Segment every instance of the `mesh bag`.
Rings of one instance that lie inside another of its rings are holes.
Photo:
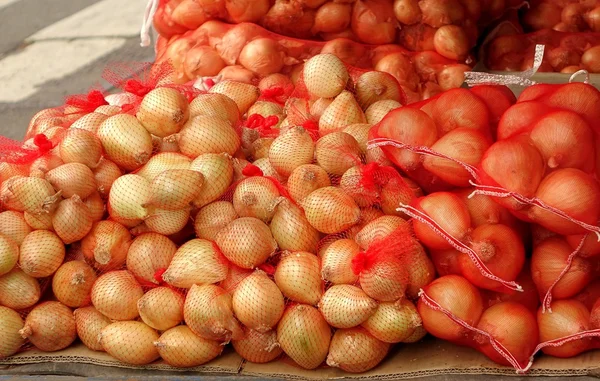
[[[576,0],[535,0],[530,2],[530,9],[525,12],[522,19],[523,24],[528,31],[536,31],[544,29],[551,29],[563,32],[600,32],[600,24],[597,22],[600,14],[600,3],[595,0],[582,1]]]

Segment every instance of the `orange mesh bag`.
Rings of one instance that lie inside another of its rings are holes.
[[[574,0],[533,0],[528,11],[525,12],[522,19],[524,25],[528,31],[536,31],[544,29],[551,29],[563,32],[600,32],[600,3],[596,0],[588,0],[584,1]]]

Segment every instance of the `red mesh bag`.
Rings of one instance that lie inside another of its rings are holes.
[[[595,0],[584,1],[572,0],[532,0],[530,5],[530,9],[525,12],[522,19],[524,25],[528,31],[536,31],[544,29],[551,29],[563,32],[600,32],[600,25],[598,22],[600,15],[600,3]]]

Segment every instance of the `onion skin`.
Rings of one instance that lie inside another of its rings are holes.
[[[97,135],[102,143],[106,156],[112,161],[120,167],[129,171],[137,169],[146,163],[149,159],[152,153],[153,148],[151,135],[135,117],[127,114],[119,114],[108,118],[99,126]]]
[[[590,313],[583,303],[572,299],[554,301],[551,305],[552,314],[548,312],[544,313],[540,307],[537,313],[537,318],[539,330],[539,337],[541,342],[547,341],[583,332],[589,330]],[[575,356],[589,349],[590,347],[590,339],[585,338],[571,341],[557,347],[547,346],[542,349],[542,352],[553,357],[566,358]]]
[[[332,234],[339,233],[343,231],[357,223],[360,217],[360,210],[352,198],[338,188],[330,187],[324,187],[316,190],[311,193],[303,200],[302,205],[305,211],[306,217],[310,224],[319,231],[328,234]],[[326,215],[322,213],[327,210]]]
[[[196,335],[186,326],[178,326],[170,329],[163,333],[158,340],[153,343],[157,348],[160,355],[165,362],[169,365],[182,368],[198,366],[210,361],[221,354],[223,347],[218,341],[204,339]]]
[[[100,333],[105,327],[111,324],[110,320],[99,312],[94,307],[90,306],[76,309],[73,314],[76,322],[77,332],[78,336],[86,347],[95,351],[104,351],[104,349],[100,343]]]
[[[16,244],[20,246],[25,238],[31,231],[32,229],[30,228],[25,220],[23,213],[15,211],[5,211],[0,214],[0,234],[1,234],[13,240]]]
[[[131,242],[131,236],[128,230],[122,225],[113,221],[101,221],[94,224],[90,232],[81,242],[81,246],[85,260],[98,270],[105,271],[118,268],[125,263]]]
[[[84,164],[93,169],[97,166],[102,154],[102,146],[100,140],[92,132],[84,130],[70,128],[65,136],[59,145],[60,157],[64,163],[69,163],[76,162]]]
[[[3,339],[0,345],[0,359],[3,359],[17,353],[25,342],[25,340],[20,336],[19,331],[23,328],[24,323],[19,314],[13,310],[7,307],[0,306],[0,331],[3,332]]]
[[[317,256],[308,252],[287,252],[281,257],[274,274],[274,280],[284,296],[295,302],[316,306],[323,292],[324,285],[320,277],[320,263]]]
[[[366,321],[362,325],[371,335],[377,339],[386,343],[395,343],[402,342],[411,337],[415,331],[417,327],[421,326],[422,322],[415,305],[410,301],[405,299],[401,299],[395,302],[388,302],[380,303],[376,312]]]
[[[209,284],[216,283],[224,279],[227,274],[227,263],[217,249],[213,242],[201,239],[193,239],[180,246],[162,277],[165,281],[175,287],[190,288],[195,284]]]
[[[209,203],[214,201],[225,193],[233,180],[234,170],[232,160],[225,155],[213,154],[205,154],[197,157],[191,164],[190,169],[201,172],[205,179],[200,195],[193,202],[195,207],[201,207]]]
[[[155,136],[164,137],[177,133],[187,121],[189,117],[189,106],[186,97],[178,91],[174,89],[166,87],[159,87],[147,93],[139,106],[139,110],[136,115],[138,120],[148,132]]]
[[[65,244],[70,244],[83,238],[87,235],[92,228],[93,222],[90,211],[78,196],[75,195],[60,202],[52,218],[52,225],[56,233]]]
[[[273,237],[269,228],[264,222],[252,217],[242,217],[233,221],[221,230],[216,237],[215,242],[221,250],[224,256],[230,261],[240,267],[249,269],[253,269],[266,261],[275,251],[277,247],[277,243]],[[245,237],[241,241],[239,237]]]
[[[304,66],[304,82],[310,94],[322,98],[333,98],[340,94],[345,87],[349,77],[348,71],[340,59],[332,54],[321,54],[313,57],[306,62]],[[327,67],[327,70],[322,69]]]
[[[244,337],[238,340],[233,340],[232,344],[236,352],[247,361],[254,363],[267,363],[275,359],[281,355],[283,351],[277,341],[277,334],[276,330],[273,330],[263,333],[250,329],[244,328]]]
[[[90,168],[83,164],[79,163],[67,163],[49,171],[46,175],[46,178],[54,188],[62,192],[62,197],[69,198],[76,195],[83,199],[87,198],[96,188],[96,186],[93,173]]]
[[[93,304],[98,311],[112,320],[131,320],[137,318],[139,314],[137,307],[137,302],[143,295],[142,287],[138,283],[130,272],[123,270],[119,270],[106,273],[99,277],[92,287],[91,298]]]
[[[240,64],[261,77],[280,72],[284,63],[281,48],[278,42],[271,38],[257,38],[247,43],[241,51],[238,59]]]
[[[181,152],[190,157],[195,158],[203,154],[210,153],[218,153],[216,154],[226,153],[233,156],[240,146],[240,140],[237,134],[227,120],[215,119],[202,115],[193,118],[186,124],[178,136],[178,141]]]
[[[354,3],[351,24],[352,30],[361,41],[367,44],[372,44],[377,45],[393,43],[396,35],[397,21],[393,16],[393,10],[392,5],[389,1],[383,0],[356,0]]]
[[[6,236],[0,234],[0,276],[1,276],[9,272],[15,267],[18,262],[19,258],[19,246],[12,240]]]
[[[177,292],[167,287],[158,287],[150,290],[143,295],[137,302],[137,307],[142,321],[149,326],[159,331],[165,331],[179,324],[183,319],[183,313],[184,297]]]
[[[283,133],[274,140],[269,149],[268,157],[271,164],[276,171],[284,177],[288,177],[298,166],[312,163],[314,152],[314,143],[309,133],[303,127],[294,127]]]
[[[16,267],[8,273],[0,277],[0,304],[9,308],[16,310],[21,310],[31,307],[37,303],[41,296],[40,286],[37,280],[23,272],[21,269]]]
[[[337,328],[351,328],[359,325],[365,321],[376,312],[377,306],[377,302],[369,297],[365,292],[356,286],[348,285],[334,285],[325,292],[319,303],[319,309],[330,326]]]
[[[331,337],[331,329],[321,314],[316,308],[307,305],[297,304],[287,308],[280,321],[277,327],[277,340],[285,353],[300,366],[305,369],[315,369],[325,361],[328,353]]]
[[[320,234],[315,228],[311,226],[301,209],[294,204],[289,199],[282,198],[278,204],[270,224],[270,228],[273,236],[280,250],[301,251],[315,253],[320,239]]]
[[[52,275],[61,265],[65,257],[65,248],[63,243],[55,233],[44,230],[37,230],[28,234],[21,246],[20,251],[19,266],[29,275],[38,278],[43,278]]]
[[[110,324],[101,331],[101,344],[108,354],[120,361],[128,364],[137,365],[143,365],[151,363],[160,357],[159,353],[153,343],[160,339],[157,332],[143,323],[135,321],[121,321]]]
[[[205,206],[200,209],[194,219],[194,228],[197,236],[200,238],[214,241],[219,231],[225,227],[228,224],[235,220],[238,216],[232,203],[225,201],[216,201]]]
[[[269,222],[274,214],[273,204],[280,195],[279,190],[273,181],[265,177],[255,176],[242,180],[237,186],[233,195],[233,204],[236,211],[241,217],[250,217],[257,218],[265,222]]]
[[[288,179],[287,184],[288,191],[293,199],[297,202],[302,202],[306,196],[315,190],[321,188],[326,187],[331,185],[331,181],[326,171],[317,165],[312,164],[308,164],[297,167],[292,173]]]
[[[368,371],[378,365],[385,357],[389,351],[390,345],[379,340],[370,335],[364,328],[360,327],[337,330],[333,336],[327,360],[327,365],[339,368],[347,372],[354,373],[360,373]]]
[[[44,302],[33,309],[28,315],[23,328],[19,332],[23,338],[27,338],[38,349],[45,352],[51,352],[60,350],[65,348],[72,344],[77,337],[76,324],[71,309],[58,302]]]
[[[114,182],[118,178],[123,174],[120,168],[113,162],[105,158],[102,158],[99,163],[94,170],[94,176],[96,183],[98,192],[105,198],[108,197],[111,187]]]
[[[52,280],[52,289],[54,294],[59,301],[69,307],[77,308],[86,305],[90,302],[91,289],[97,278],[96,274],[92,268],[83,261],[75,260],[63,264],[56,272]]]
[[[320,252],[321,260],[321,275],[324,280],[333,284],[355,284],[358,280],[358,276],[352,271],[352,259],[362,250],[353,239],[340,239],[333,242]]]
[[[154,232],[149,232],[136,237],[131,244],[127,252],[126,267],[135,276],[143,281],[157,284],[161,283],[156,278],[157,271],[167,269],[173,258],[177,250],[177,246],[169,238]]]

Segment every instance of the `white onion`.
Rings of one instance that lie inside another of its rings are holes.
[[[320,276],[320,264],[317,256],[307,252],[297,251],[299,252],[285,252],[282,256],[276,268],[274,275],[274,280],[284,296],[295,302],[312,305],[317,305],[323,293],[324,285]]]
[[[135,117],[127,114],[119,114],[108,118],[102,123],[98,129],[97,135],[101,142],[107,157],[121,168],[129,171],[137,169],[146,163],[149,159],[152,153],[153,148],[151,135],[139,122]]]
[[[155,178],[157,176],[164,171],[172,169],[190,169],[192,161],[189,157],[179,153],[166,152],[154,155],[150,159],[136,174],[143,177],[151,183]]]
[[[316,190],[308,195],[301,203],[305,211],[306,217],[312,226],[321,232],[328,234],[333,234],[341,232],[357,223],[360,217],[360,210],[352,198],[338,188],[332,187],[324,187]]]
[[[189,106],[185,96],[175,89],[164,87],[159,87],[148,92],[144,97],[140,105],[136,116],[139,121],[151,134],[162,138],[179,132],[189,117]]]
[[[352,271],[352,259],[360,252],[360,248],[353,239],[340,239],[333,242],[322,251],[321,258],[321,275],[324,280],[333,284],[355,284],[358,280],[358,276]]]
[[[122,225],[113,221],[101,221],[92,225],[92,230],[81,242],[81,248],[86,261],[98,270],[105,271],[118,268],[125,263],[131,242],[131,236],[128,230]]]
[[[112,320],[133,320],[139,316],[137,305],[138,300],[143,296],[143,291],[141,287],[130,272],[123,270],[107,272],[100,276],[93,286],[91,294],[91,299],[94,306],[98,311]]]
[[[33,306],[39,301],[41,294],[40,285],[36,279],[28,275],[20,269],[16,267],[8,273],[0,277],[0,304],[15,310],[22,310]]]
[[[179,147],[182,153],[190,157],[195,158],[201,155],[209,153],[225,153],[232,155],[237,151],[240,146],[240,139],[234,128],[231,125],[229,121],[208,116],[201,115],[189,120],[181,131],[178,136],[178,141]]]
[[[303,71],[304,82],[310,94],[317,97],[326,98],[332,98],[340,94],[345,87],[349,77],[347,69],[339,58],[332,54],[319,54],[308,60],[304,65],[304,73]]]
[[[19,246],[12,240],[7,236],[0,234],[0,276],[4,275],[13,269],[17,263],[19,259]]]
[[[204,154],[196,158],[191,164],[190,169],[200,172],[204,177],[204,183],[199,196],[194,201],[195,207],[201,207],[216,200],[226,192],[233,180],[234,170],[231,158],[222,154]]]
[[[100,342],[100,333],[105,327],[111,324],[110,319],[98,312],[94,307],[90,306],[88,307],[78,308],[73,313],[76,323],[78,337],[79,337],[85,346],[94,351],[105,351]]]
[[[325,292],[319,303],[319,309],[326,321],[332,326],[336,328],[349,328],[357,326],[364,322],[376,312],[378,305],[376,301],[372,299],[362,290],[354,285],[334,285]]]
[[[113,183],[109,195],[109,199],[110,207],[109,211],[110,215],[119,218],[134,220],[141,220],[148,216],[149,213],[148,208],[151,197],[151,183],[143,177],[136,174],[128,174],[120,177]]]
[[[70,198],[61,201],[52,217],[52,225],[56,233],[65,244],[69,244],[82,239],[88,234],[92,227],[93,222],[91,214],[88,208],[76,194]]]
[[[300,208],[287,199],[282,197],[276,207],[275,212],[271,221],[270,228],[273,236],[278,245],[280,250],[299,251],[305,251],[315,253],[320,239],[320,234],[308,221]]]
[[[324,110],[319,120],[319,132],[321,136],[340,131],[350,124],[364,123],[368,122],[363,112],[363,111],[351,92],[345,90],[336,96],[332,103]]]
[[[0,332],[2,332],[3,339],[0,343],[0,359],[3,359],[16,353],[21,348],[25,341],[18,332],[23,328],[24,323],[18,313],[7,307],[0,306]]]
[[[260,220],[252,217],[242,217],[233,221],[220,230],[215,237],[215,242],[219,247],[226,258],[236,265],[243,268],[252,269],[264,263],[276,250],[277,244],[268,226]]]
[[[161,357],[153,343],[159,339],[158,333],[144,323],[136,321],[122,321],[115,322],[102,329],[100,336],[100,341],[102,346],[108,354],[120,361],[128,364],[139,365],[149,364]]]
[[[23,338],[27,338],[38,349],[46,352],[57,351],[65,348],[72,344],[77,337],[76,324],[71,309],[59,302],[49,301],[51,302],[45,302],[35,307],[27,316],[24,326],[19,332]]]
[[[96,273],[87,263],[77,260],[64,263],[56,272],[52,280],[52,290],[57,300],[69,307],[80,307],[86,305],[90,302],[91,289],[97,278]]]
[[[297,167],[292,173],[288,179],[287,184],[287,189],[291,196],[295,201],[300,202],[307,196],[315,190],[321,188],[326,187],[331,185],[331,181],[326,171],[322,168],[313,164],[308,164]]]
[[[93,132],[79,129],[69,129],[59,146],[60,157],[64,163],[80,163],[92,168],[96,168],[102,155],[102,145],[100,141]]]
[[[107,197],[113,184],[116,179],[123,175],[121,169],[113,162],[105,158],[102,158],[94,170],[93,170],[98,192],[104,197]]]
[[[104,105],[100,106],[95,109],[93,114],[96,113],[102,114],[108,116],[112,116],[117,114],[121,112],[122,111],[121,107],[114,105],[109,105],[111,104],[107,105]],[[101,122],[97,124],[99,125]]]
[[[182,288],[190,288],[195,284],[209,284],[216,283],[226,278],[228,268],[226,262],[212,242],[202,239],[193,239],[182,245],[177,251],[163,276],[164,280],[171,285]]]
[[[347,372],[356,373],[361,373],[371,369],[378,365],[388,353],[390,345],[379,340],[370,335],[364,328],[353,328],[337,330],[331,340],[330,350],[327,359],[327,365],[339,368]]]
[[[126,266],[131,273],[139,279],[151,283],[158,284],[162,278],[157,278],[158,275],[163,276],[160,272],[166,270],[177,250],[176,245],[167,237],[158,233],[150,232],[141,235],[135,238],[131,244],[127,253]]]
[[[150,290],[143,295],[137,302],[137,307],[142,321],[150,327],[160,331],[164,331],[176,326],[183,320],[183,313],[184,297],[177,292],[167,287],[158,287]]]
[[[178,326],[170,329],[163,333],[158,340],[154,342],[162,359],[169,365],[177,367],[190,367],[199,366],[214,359],[221,354],[223,347],[220,342],[213,340],[208,340],[200,337],[195,334],[186,326]]]
[[[65,247],[62,241],[55,233],[45,230],[38,230],[32,232],[26,236],[20,248],[19,267],[26,273],[31,276],[38,278],[46,277],[52,275],[61,265],[65,257]]]
[[[283,295],[275,283],[261,270],[255,270],[254,273],[243,279],[233,292],[232,301],[233,310],[239,321],[247,327],[263,333],[268,331],[277,325],[284,311],[285,305]]]

